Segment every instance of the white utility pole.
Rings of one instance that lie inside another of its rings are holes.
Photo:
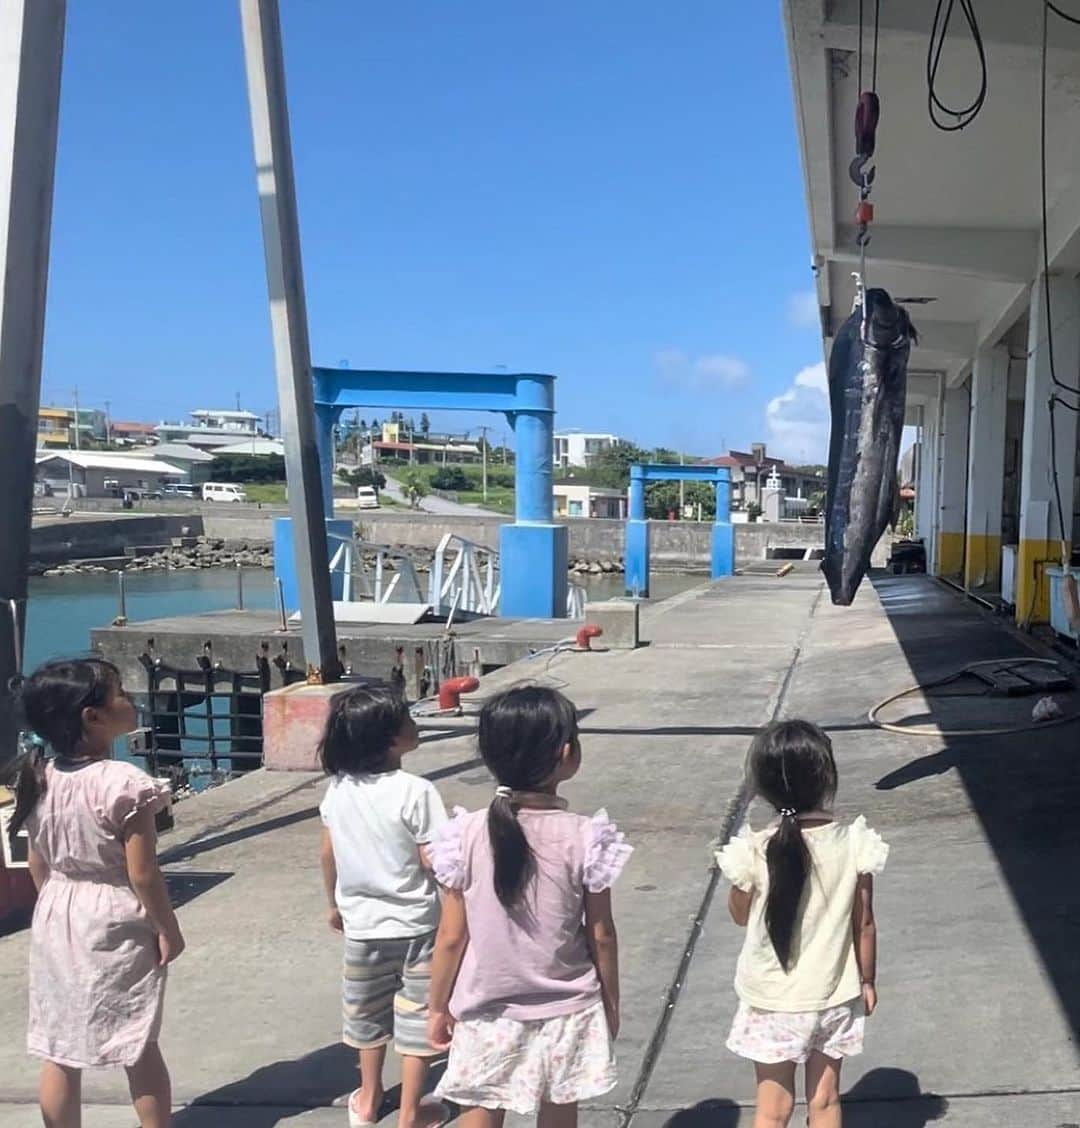
[[[54,179],[66,6],[64,0],[0,0],[0,443],[6,474],[5,487],[0,493],[0,762],[16,752],[17,720],[10,679],[21,672],[30,545]]]
[[[257,182],[262,223],[274,348],[281,435],[284,445],[305,656],[310,682],[335,682],[340,674],[332,601],[322,479],[317,447],[310,353],[289,126],[279,8],[276,0],[240,0],[240,6]]]
[[[81,435],[79,397],[78,387],[73,388],[74,406],[74,445],[76,451],[81,450]]]
[[[485,503],[488,498],[488,474],[487,441],[486,437],[489,428],[487,425],[479,427],[481,439],[482,465],[482,496]]]

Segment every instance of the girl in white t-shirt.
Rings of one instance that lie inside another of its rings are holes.
[[[860,815],[850,826],[836,822],[829,808],[837,790],[837,772],[829,738],[817,726],[802,720],[773,723],[757,735],[750,748],[746,770],[753,793],[775,807],[780,821],[756,833],[745,827],[716,854],[719,868],[732,883],[728,906],[735,923],[748,929],[734,979],[739,1004],[727,1045],[734,1052],[755,1062],[758,1104],[753,1128],[784,1128],[794,1109],[796,1065],[804,1064],[810,1128],[840,1128],[839,1076],[843,1058],[861,1052],[865,1018],[876,1008],[876,933],[873,910],[873,875],[883,870],[889,849]]]

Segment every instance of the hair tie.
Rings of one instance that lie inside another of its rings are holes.
[[[785,807],[780,809],[779,813],[781,818],[795,818],[797,815],[797,811],[793,808],[789,807]]]
[[[513,789],[507,786],[499,785],[495,790],[495,797],[500,798],[511,799],[513,796]]]

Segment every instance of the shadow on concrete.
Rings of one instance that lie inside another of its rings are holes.
[[[166,872],[164,875],[171,903],[175,909],[182,907],[234,876],[232,872]]]
[[[1077,768],[1078,725],[1063,725],[1043,730],[990,738],[946,737],[944,750],[912,761],[879,780],[877,787],[887,789],[910,785],[928,776],[954,770],[958,773],[1049,978],[1073,1029],[1080,1028],[1080,882],[1062,878],[1080,872],[1080,772]],[[877,578],[874,585],[906,659],[920,685],[976,660],[1034,656],[1019,635],[957,594],[924,577]],[[1036,697],[1007,700],[989,697],[981,704],[934,697],[926,702],[933,720],[944,728],[989,727],[1030,717]],[[1075,695],[1054,694],[1067,714],[1078,709]]]
[[[726,1099],[707,1099],[689,1108],[680,1110],[664,1123],[663,1128],[737,1128],[741,1114],[740,1106],[734,1102]]]
[[[938,1095],[921,1093],[918,1078],[910,1072],[895,1068],[877,1068],[865,1074],[852,1089],[843,1095],[845,1128],[920,1128],[944,1117],[948,1109],[948,1101]]]
[[[243,1110],[245,1128],[273,1128],[284,1121],[302,1117],[312,1109],[330,1107],[340,1100],[342,1124],[347,1118],[344,1100],[359,1083],[356,1051],[339,1042],[313,1051],[296,1059],[278,1061],[257,1069],[246,1077],[199,1096],[173,1117],[173,1128],[203,1128],[210,1123],[207,1110],[221,1110],[222,1120],[226,1109]],[[380,1119],[397,1108],[400,1097],[400,1085],[387,1091],[380,1113]],[[429,1074],[427,1088],[429,1092],[435,1087],[445,1067],[444,1061],[433,1065]]]

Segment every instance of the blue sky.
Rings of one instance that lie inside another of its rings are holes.
[[[825,434],[820,345],[812,308],[809,241],[779,3],[659,5],[641,0],[528,5],[472,0],[454,6],[428,0],[379,5],[348,0],[283,0],[282,9],[313,361],[330,366],[548,371],[557,375],[558,426],[617,432],[640,443],[712,454],[762,438],[794,460],[821,457]],[[113,418],[177,419],[194,407],[242,405],[261,414],[274,405],[273,370],[237,8],[231,0],[191,0],[173,5],[117,0],[81,0],[69,6],[51,265],[43,400],[67,403],[77,383],[83,403],[110,406]],[[459,427],[486,421],[458,416]]]

